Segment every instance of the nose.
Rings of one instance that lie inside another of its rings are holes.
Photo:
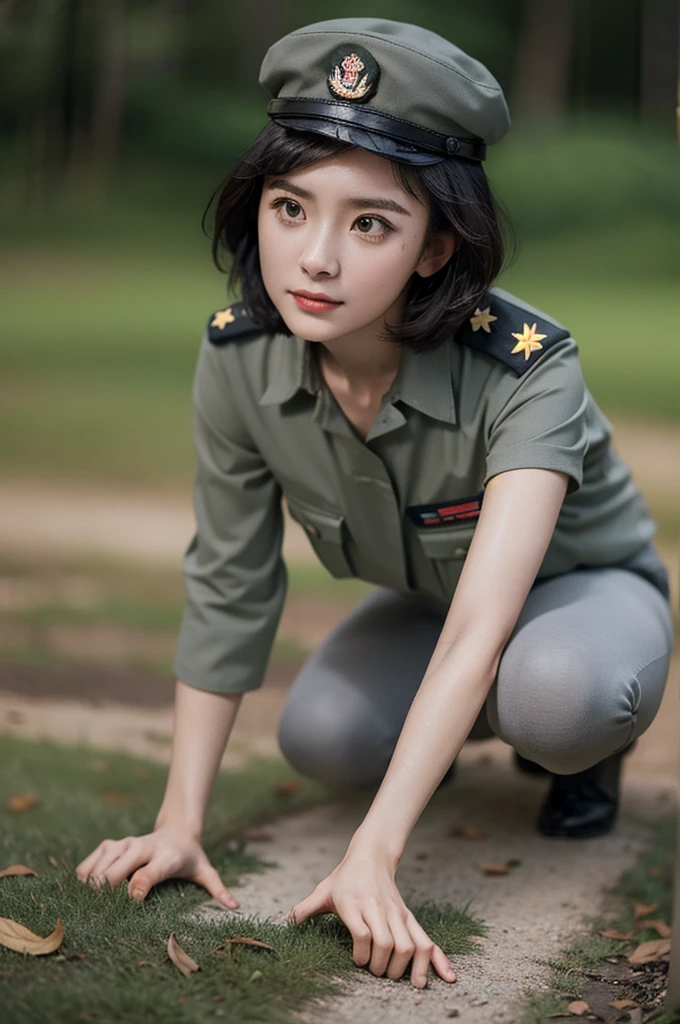
[[[339,273],[340,267],[339,261],[335,252],[332,229],[330,225],[312,232],[307,236],[305,245],[299,259],[299,266],[306,275],[313,279],[321,277],[326,278],[333,278]]]

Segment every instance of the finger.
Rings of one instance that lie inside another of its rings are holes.
[[[386,920],[384,909],[373,900],[367,900],[362,905],[361,909],[362,915],[371,932],[372,944],[371,958],[368,967],[377,977],[384,974],[394,949],[394,938]]]
[[[171,872],[169,866],[157,858],[155,858],[135,872],[129,880],[128,889],[128,893],[132,899],[143,900],[153,886],[168,878]]]
[[[122,840],[112,845],[105,850],[90,871],[90,879],[93,885],[98,888],[104,883],[106,871],[117,861],[121,854],[127,847],[128,841]]]
[[[194,874],[193,881],[202,886],[209,892],[212,897],[216,899],[224,905],[233,908],[239,907],[239,902],[225,886],[217,870],[211,864],[205,864]]]
[[[394,981],[402,977],[415,951],[415,943],[406,926],[404,916],[395,905],[388,913],[388,921],[394,940],[394,949],[387,968],[386,976]]]
[[[329,899],[326,887],[320,884],[312,893],[293,907],[289,913],[288,918],[298,924],[310,917],[316,914],[324,912],[334,912],[334,909]]]
[[[411,983],[418,988],[426,987],[427,982],[429,965],[434,951],[435,944],[420,925],[412,914],[407,918],[407,927],[415,943],[416,948],[413,957],[413,963],[411,973]]]
[[[136,869],[149,862],[149,854],[140,843],[136,843],[123,852],[103,873],[106,878],[112,887],[116,887],[121,882],[125,879]]]
[[[82,881],[86,881],[88,876],[99,862],[114,846],[119,841],[108,840],[104,840],[93,850],[91,854],[80,863],[76,868],[76,872],[78,876]]]
[[[365,966],[371,958],[371,932],[361,913],[356,909],[343,907],[339,915],[351,933],[353,940],[353,961],[358,966]]]
[[[442,979],[448,982],[455,982],[457,978],[456,972],[448,957],[440,947],[435,945],[432,961],[434,967]]]

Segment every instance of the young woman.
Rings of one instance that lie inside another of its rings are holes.
[[[610,444],[611,429],[583,382],[576,343],[561,323],[493,285],[505,253],[497,212],[482,166],[486,148],[509,130],[508,111],[499,85],[484,67],[439,36],[412,25],[366,19],[340,19],[301,28],[272,46],[259,79],[271,94],[270,121],[239,162],[218,196],[213,254],[232,253],[232,281],[241,284],[243,300],[211,316],[194,378],[197,530],[183,560],[188,599],[176,655],[175,733],[166,794],[151,835],[105,841],[76,868],[81,879],[116,884],[127,878],[133,899],[172,875],[193,880],[230,908],[238,905],[203,852],[200,838],[208,796],[244,692],[260,687],[286,592],[281,498],[305,529],[319,558],[335,577],[356,576],[377,585],[312,655],[289,692],[278,734],[284,755],[303,773],[332,785],[379,787],[340,865],[289,913],[298,922],[318,912],[336,912],[352,932],[355,962],[381,974],[425,985],[430,962],[446,981],[456,979],[452,966],[404,905],[394,878],[408,836],[468,737],[498,736],[513,747],[518,766],[554,776],[537,826],[546,835],[576,838],[606,833],[615,821],[621,755],[654,720],[666,684],[672,641],[667,575],[651,540],[656,528],[629,472]]]

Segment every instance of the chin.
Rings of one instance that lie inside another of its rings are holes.
[[[357,327],[340,327],[313,315],[307,315],[303,312],[287,311],[285,315],[279,311],[283,319],[291,333],[306,340],[320,342],[329,341],[347,334]]]

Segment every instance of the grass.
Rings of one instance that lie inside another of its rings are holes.
[[[124,884],[95,891],[77,879],[73,867],[105,837],[115,838],[150,831],[162,794],[167,770],[155,764],[117,754],[101,755],[86,747],[71,748],[4,737],[0,753],[0,866],[22,862],[37,871],[39,876],[0,878],[3,914],[43,936],[50,933],[61,918],[65,939],[56,954],[33,958],[0,947],[0,996],[5,1024],[97,1024],[162,1022],[166,1024],[196,1024],[223,1019],[236,1024],[294,1024],[292,1013],[312,997],[336,993],[357,969],[351,959],[351,937],[339,918],[328,915],[294,926],[281,926],[244,916],[226,918],[224,923],[200,921],[191,912],[207,897],[205,891],[192,883],[172,879],[154,888],[142,905],[129,899]],[[307,782],[284,798],[275,794],[276,783],[296,775],[281,762],[255,761],[242,771],[218,775],[204,836],[205,849],[227,886],[238,892],[239,875],[272,866],[248,853],[244,829],[328,798],[327,790]],[[475,952],[472,936],[486,934],[484,922],[450,906],[412,908],[422,925],[450,956]],[[187,979],[169,962],[165,945],[172,930],[183,947],[202,967]],[[272,944],[278,953],[238,946],[211,953],[225,938],[243,934]],[[15,793],[31,793],[39,801],[34,810],[12,815],[4,804]]]
[[[534,995],[527,1002],[520,1024],[545,1024],[550,1016],[561,1012],[569,1017],[568,1005],[571,1000],[587,997],[587,986],[598,973],[603,961],[623,961],[640,943],[660,938],[658,932],[650,928],[637,928],[634,910],[636,902],[659,906],[649,917],[671,923],[673,902],[673,878],[676,836],[676,818],[660,819],[654,826],[655,836],[650,848],[640,856],[634,866],[623,874],[615,885],[604,891],[601,906],[586,923],[593,934],[569,946],[557,959],[539,961],[553,969],[552,992],[544,995]],[[634,984],[620,983],[612,992],[612,999],[631,998],[642,1004],[645,1000],[640,988],[636,990]],[[659,1024],[680,1024],[680,1013],[662,1012],[657,1009],[643,1019]],[[629,940],[602,938],[597,931],[611,929],[621,933],[634,932],[634,938]]]

